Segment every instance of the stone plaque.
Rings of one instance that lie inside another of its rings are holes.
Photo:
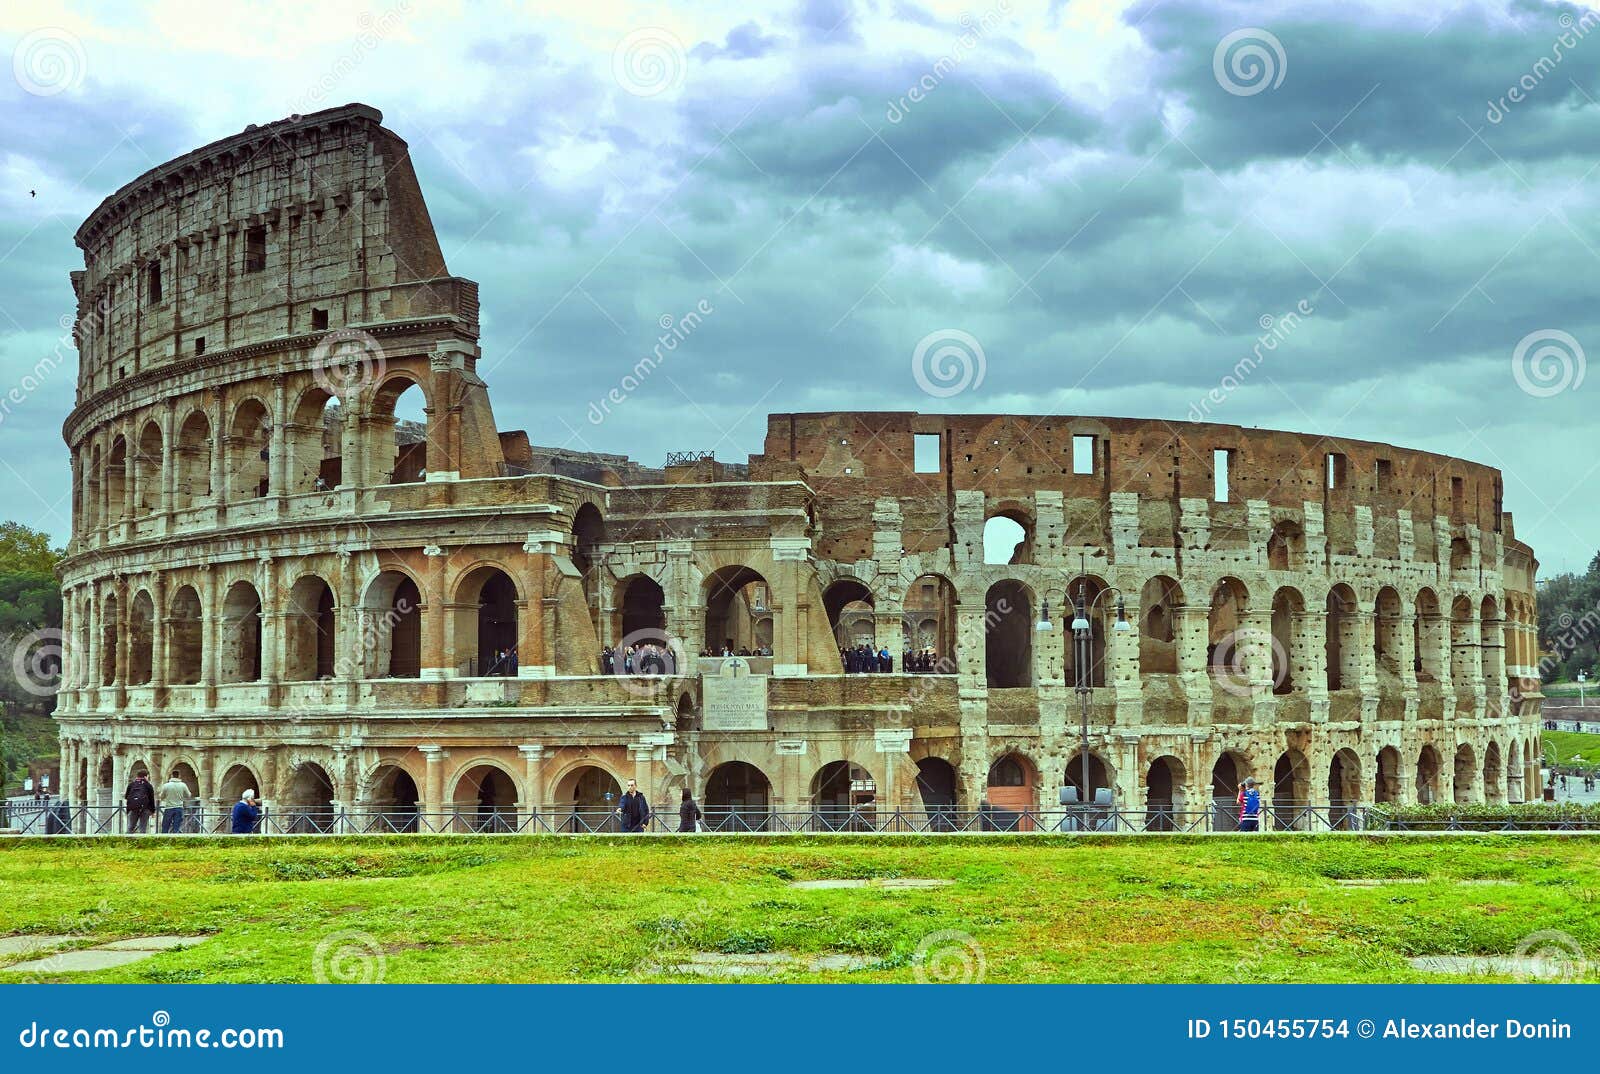
[[[768,731],[767,696],[767,677],[755,675],[719,675],[703,677],[703,729],[707,731]]]

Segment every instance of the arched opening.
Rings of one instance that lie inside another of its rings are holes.
[[[1031,595],[1022,583],[1006,579],[991,586],[986,594],[985,635],[986,681],[990,688],[1024,688],[1033,685],[1032,637],[1035,627]]]
[[[1238,831],[1239,810],[1237,796],[1239,787],[1252,773],[1251,765],[1243,755],[1228,750],[1219,756],[1213,767],[1211,786],[1212,804],[1212,826],[1217,831]]]
[[[1493,597],[1487,596],[1481,600],[1479,619],[1479,641],[1481,653],[1482,679],[1491,697],[1503,691],[1507,685],[1504,657],[1504,628],[1497,603]]]
[[[1083,685],[1103,688],[1107,683],[1106,646],[1114,620],[1114,601],[1103,599],[1108,587],[1106,581],[1093,576],[1080,576],[1073,579],[1066,588],[1066,604],[1062,612],[1068,628],[1064,630],[1064,680],[1070,685]],[[1079,658],[1080,640],[1071,627],[1080,606],[1090,626],[1087,639],[1087,662],[1080,679]],[[1066,618],[1070,611],[1074,618]]]
[[[1402,619],[1402,606],[1399,594],[1393,587],[1383,586],[1377,593],[1374,605],[1374,649],[1375,665],[1379,681],[1380,692],[1393,692],[1399,690],[1401,673],[1400,660],[1401,653],[1400,634]]]
[[[620,583],[620,595],[617,602],[620,612],[618,637],[626,641],[641,633],[651,640],[664,633],[666,626],[665,600],[663,588],[653,579],[644,575],[634,575]]]
[[[128,475],[127,443],[123,437],[118,436],[113,441],[106,465],[105,478],[108,522],[114,523],[127,518],[126,494]]]
[[[983,531],[983,563],[991,565],[1026,564],[1033,562],[1032,521],[1019,512],[1009,511],[994,515],[986,521]]]
[[[248,581],[235,581],[227,592],[222,611],[219,681],[223,683],[258,682],[262,673],[262,610],[258,591]]]
[[[1490,740],[1485,749],[1483,769],[1483,794],[1485,802],[1491,804],[1504,804],[1506,800],[1503,765],[1499,746],[1496,741]]]
[[[871,830],[875,819],[876,783],[870,772],[861,766],[841,760],[825,764],[814,776],[809,787],[813,811],[813,827],[823,830]]]
[[[128,684],[133,685],[144,685],[151,682],[153,667],[153,629],[155,614],[152,600],[148,591],[140,590],[130,603],[128,646]]]
[[[837,645],[842,652],[855,648],[876,652],[876,625],[874,615],[874,598],[867,586],[852,577],[833,582],[823,593],[824,608]],[[847,659],[845,670],[852,670]]]
[[[1400,771],[1401,757],[1399,752],[1394,746],[1386,746],[1377,754],[1377,767],[1374,794],[1375,804],[1400,803]]]
[[[557,786],[554,801],[555,807],[565,813],[561,821],[561,830],[572,832],[618,831],[619,826],[616,814],[622,791],[619,781],[607,771],[597,766],[587,765],[573,770],[562,777]]]
[[[164,459],[164,447],[161,429],[154,421],[146,422],[140,434],[134,463],[135,481],[137,499],[136,514],[148,515],[162,510],[162,479]]]
[[[1188,825],[1182,815],[1185,810],[1184,790],[1186,770],[1181,760],[1171,755],[1156,758],[1148,768],[1145,781],[1146,799],[1146,830],[1171,831]]]
[[[1475,635],[1472,603],[1464,596],[1458,596],[1452,603],[1450,628],[1451,634],[1451,669],[1452,683],[1459,695],[1468,691],[1477,679],[1477,670],[1474,666],[1478,648]]]
[[[904,672],[922,674],[955,674],[957,669],[955,590],[949,580],[939,575],[923,575],[914,580],[907,588],[903,604],[906,643],[911,652],[902,654]]]
[[[1514,739],[1509,745],[1506,764],[1507,802],[1515,804],[1521,803],[1525,800],[1524,789],[1523,752],[1520,740]]]
[[[943,758],[927,757],[917,761],[917,787],[923,807],[928,815],[930,830],[955,830],[954,816],[959,809],[959,779],[953,766]]]
[[[212,501],[213,493],[211,482],[213,439],[210,423],[204,412],[196,410],[187,416],[180,428],[175,452],[174,509],[187,510]]]
[[[1248,592],[1242,582],[1233,577],[1223,577],[1212,591],[1208,616],[1208,637],[1207,664],[1214,675],[1232,681],[1244,681],[1243,649],[1240,632],[1248,606]]]
[[[362,641],[367,677],[392,678],[416,678],[420,677],[421,599],[417,585],[410,577],[398,571],[388,570],[380,573],[368,587],[362,606],[364,619]]]
[[[288,454],[288,492],[301,493],[331,490],[342,483],[343,414],[339,400],[320,387],[311,387],[302,395],[285,432],[285,441]]]
[[[377,770],[373,777],[368,803],[373,815],[364,826],[366,831],[380,833],[407,833],[418,831],[420,793],[414,778],[403,768],[397,765],[385,765]]]
[[[743,762],[728,762],[715,767],[707,780],[703,808],[706,827],[714,831],[761,831],[767,828],[770,811],[771,786],[767,778],[756,766]]]
[[[1478,769],[1475,752],[1470,744],[1463,743],[1458,746],[1454,761],[1454,803],[1459,804],[1469,804],[1480,797],[1477,785]]]
[[[1296,621],[1304,612],[1303,596],[1294,587],[1279,588],[1273,598],[1271,617],[1271,649],[1273,692],[1279,695],[1290,694],[1300,687],[1295,678],[1292,656],[1297,650],[1296,638]]]
[[[1416,797],[1418,804],[1430,804],[1439,800],[1440,794],[1439,782],[1442,763],[1438,751],[1431,745],[1424,745],[1419,752],[1415,775]]]
[[[1329,824],[1332,829],[1351,830],[1359,826],[1357,810],[1361,795],[1360,759],[1351,749],[1340,749],[1335,753],[1329,768],[1327,789],[1329,806]]]
[[[1183,590],[1175,580],[1166,576],[1156,576],[1145,583],[1140,596],[1140,670],[1142,674],[1178,674],[1177,612],[1184,604]]]
[[[168,652],[167,682],[175,685],[194,684],[200,682],[203,663],[203,630],[202,605],[194,586],[186,585],[178,589],[172,598],[167,642]]]
[[[271,425],[268,409],[257,399],[246,399],[235,409],[227,440],[227,479],[229,483],[229,501],[238,502],[265,497],[269,490]]]
[[[516,830],[518,794],[514,779],[506,772],[493,764],[478,764],[466,771],[457,782],[452,798],[452,804],[457,823],[477,832],[507,832]]]
[[[1357,688],[1360,678],[1360,657],[1358,605],[1356,595],[1350,585],[1339,583],[1330,590],[1326,604],[1326,684],[1329,691]]]
[[[600,561],[600,546],[605,542],[605,523],[600,511],[593,503],[582,503],[574,514],[572,530],[572,562],[580,573],[586,604],[597,612],[599,601],[599,574],[595,569]]]
[[[286,681],[307,681],[335,677],[336,608],[331,587],[320,577],[306,576],[299,579],[290,590],[288,614],[285,626],[287,633],[287,664],[283,674]]]
[[[1034,826],[1030,815],[1038,809],[1037,793],[1038,777],[1036,768],[1028,759],[1013,751],[999,757],[992,763],[988,773],[986,795],[991,808],[989,821],[1002,830],[1032,830]]]
[[[1274,828],[1304,830],[1309,828],[1310,765],[1303,753],[1292,748],[1280,755],[1275,765],[1271,810]]]
[[[1304,538],[1302,528],[1293,521],[1286,520],[1276,523],[1267,543],[1268,566],[1270,570],[1281,571],[1297,571],[1302,569],[1304,557]]]
[[[122,641],[123,627],[118,599],[115,594],[107,593],[101,600],[101,633],[99,653],[100,663],[100,685],[111,686],[117,683],[117,649]]]
[[[286,797],[281,810],[286,816],[281,817],[277,830],[297,834],[324,834],[332,831],[335,820],[333,801],[335,796],[333,781],[322,765],[311,762],[303,762],[294,769]]]
[[[236,763],[227,769],[219,787],[225,818],[233,803],[242,798],[244,791],[252,790],[259,806],[263,793],[259,778],[249,766]]]
[[[1413,622],[1414,666],[1419,683],[1439,683],[1445,669],[1440,655],[1443,648],[1441,632],[1444,628],[1439,601],[1434,591],[1427,587],[1418,591],[1416,599],[1416,615]]]
[[[705,637],[707,646],[716,652],[751,655],[770,646],[770,636],[764,639],[758,635],[757,621],[764,618],[770,621],[771,610],[768,606],[769,587],[765,578],[752,569],[741,566],[726,566],[712,573],[707,580],[705,590]]]
[[[84,480],[84,528],[92,530],[104,523],[102,510],[103,478],[102,451],[96,444],[91,451],[89,468]]]
[[[1076,791],[1078,802],[1102,806],[1113,806],[1113,786],[1108,767],[1102,757],[1091,751],[1088,755],[1089,793],[1085,793],[1083,784],[1084,774],[1084,752],[1080,749],[1067,760],[1064,774],[1063,785]]]
[[[396,374],[387,379],[374,394],[368,426],[370,439],[368,445],[369,485],[413,483],[425,480],[427,474],[429,429],[427,401],[422,387],[406,374]]]
[[[1472,555],[1470,543],[1464,537],[1456,537],[1451,540],[1450,547],[1450,570],[1455,571],[1470,571],[1472,564]]]
[[[517,649],[519,622],[517,589],[509,576],[498,568],[485,565],[474,569],[464,576],[457,588],[455,640],[458,672],[466,676],[505,677],[517,675],[519,656]]]

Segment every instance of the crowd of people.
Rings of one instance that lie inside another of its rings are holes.
[[[481,674],[485,676],[516,676],[518,666],[518,655],[516,646],[495,649],[491,663]]]
[[[771,647],[766,645],[761,645],[753,650],[748,647],[735,648],[730,640],[725,642],[721,647],[705,646],[698,655],[709,658],[738,656],[749,657],[755,656],[769,657],[773,655]]]
[[[601,654],[601,672],[607,675],[634,675],[655,676],[677,674],[676,657],[669,647],[656,643],[647,642],[629,645],[621,650],[606,645]]]
[[[891,673],[895,670],[894,661],[887,647],[874,647],[862,643],[853,647],[841,648],[839,651],[845,674],[873,673]],[[943,674],[952,673],[954,668],[931,647],[904,651],[901,660],[901,667],[904,673],[919,674]]]

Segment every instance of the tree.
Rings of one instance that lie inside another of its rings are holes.
[[[17,573],[53,574],[56,566],[63,554],[61,550],[51,548],[49,535],[16,522],[8,521],[0,524],[0,574]]]
[[[48,535],[15,522],[0,523],[0,701],[5,706],[0,718],[0,789],[10,789],[26,769],[54,762],[56,730],[48,715],[54,708],[54,679],[60,668],[62,609],[61,589],[54,572],[63,552],[51,547]]]
[[[1540,589],[1538,596],[1539,633],[1541,650],[1549,656],[1541,664],[1542,677],[1546,682],[1571,680],[1579,670],[1588,670],[1594,676],[1600,667],[1600,553],[1590,563],[1586,574],[1568,573],[1552,577]]]

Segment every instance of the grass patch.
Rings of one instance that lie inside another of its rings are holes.
[[[0,934],[61,931],[101,939],[160,934],[213,934],[205,943],[128,966],[61,979],[102,982],[245,982],[314,980],[318,947],[341,933],[340,946],[379,963],[389,982],[686,980],[673,968],[695,953],[793,955],[785,980],[911,981],[919,942],[937,933],[965,934],[980,948],[991,981],[1440,981],[1405,964],[1407,955],[1508,955],[1532,932],[1558,929],[1585,950],[1600,951],[1600,838],[1468,836],[1437,839],[1367,835],[1068,839],[1047,836],[655,839],[462,838],[415,836],[289,840],[11,840],[0,844]],[[793,889],[795,879],[883,879],[948,878],[954,885],[935,889]],[[811,960],[840,953],[870,958],[865,969],[806,969]],[[1337,880],[1424,878],[1426,883],[1355,888]],[[1459,883],[1488,877],[1512,882],[1493,886]]]
[[[1559,765],[1600,766],[1600,734],[1554,731],[1542,731],[1542,739],[1547,759]]]

